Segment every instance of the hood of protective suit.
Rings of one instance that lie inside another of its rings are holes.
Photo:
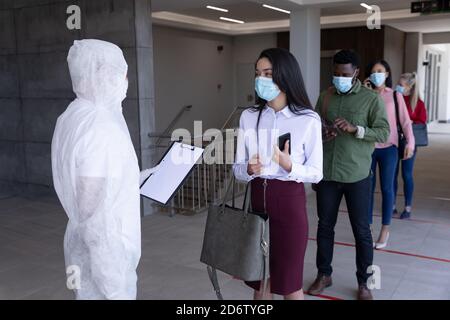
[[[128,66],[126,62],[121,49],[117,46],[111,43],[103,41],[86,39],[88,40],[75,41],[69,52],[67,60],[72,81],[73,89],[78,98],[88,100],[94,104],[109,107],[118,107],[125,98],[128,87],[128,82],[127,78]]]
[[[75,41],[69,52],[68,61],[74,91],[77,97],[57,120],[52,142],[52,170],[54,186],[59,199],[69,219],[64,240],[64,251],[68,280],[78,299],[135,299],[137,278],[136,269],[141,255],[140,217],[139,169],[136,155],[122,111],[121,104],[126,95],[127,87],[127,65],[121,50],[116,45],[98,40]]]

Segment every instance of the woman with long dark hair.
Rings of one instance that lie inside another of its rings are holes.
[[[236,159],[233,169],[237,179],[251,182],[251,194],[253,210],[267,213],[269,217],[270,241],[269,253],[270,257],[270,276],[267,288],[262,288],[261,281],[246,283],[255,290],[254,299],[271,299],[273,294],[283,295],[287,299],[303,299],[303,267],[308,235],[308,223],[306,211],[306,197],[303,183],[318,183],[322,178],[322,139],[320,118],[313,109],[306,92],[299,64],[293,55],[287,50],[275,48],[264,50],[255,64],[255,89],[258,96],[257,104],[243,112],[240,121]],[[278,145],[279,137],[288,133],[291,137],[281,145]]]
[[[378,60],[368,65],[366,71],[367,78],[365,84],[370,86],[379,93],[385,103],[386,111],[390,128],[390,134],[387,142],[383,143],[376,143],[374,152],[372,156],[372,170],[373,174],[372,183],[372,191],[369,212],[369,223],[372,224],[373,216],[374,194],[376,183],[376,171],[378,165],[380,173],[380,184],[382,195],[382,227],[378,239],[374,245],[377,250],[387,246],[389,235],[389,228],[392,216],[392,207],[395,202],[394,181],[398,159],[408,159],[413,155],[415,143],[411,122],[405,102],[401,94],[392,90],[392,80],[391,69],[388,63],[383,60]],[[403,154],[399,155],[399,136],[398,125],[406,138],[407,144],[404,150]]]

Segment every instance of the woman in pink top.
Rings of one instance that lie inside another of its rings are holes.
[[[388,63],[382,59],[368,65],[366,71],[367,80],[366,78],[365,85],[372,88],[379,93],[385,102],[386,110],[390,127],[390,135],[387,143],[377,143],[372,158],[372,171],[373,175],[372,184],[372,191],[369,212],[369,223],[372,224],[373,216],[374,193],[376,184],[376,169],[378,164],[380,171],[380,184],[382,195],[382,227],[377,241],[374,245],[377,250],[386,247],[389,236],[389,226],[391,222],[393,205],[395,201],[394,184],[394,179],[397,165],[399,158],[398,146],[399,142],[399,136],[397,128],[398,122],[407,140],[407,144],[402,159],[408,159],[414,154],[415,142],[412,125],[403,96],[391,89],[392,85],[391,69]],[[396,99],[398,107],[399,121],[397,121],[396,110],[396,104],[394,99]]]

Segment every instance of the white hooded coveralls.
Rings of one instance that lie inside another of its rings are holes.
[[[122,112],[122,102],[125,98],[128,85],[126,77],[128,67],[120,48],[113,44],[97,40],[75,41],[68,54],[68,64],[74,92],[77,98],[70,104],[65,112],[58,118],[52,142],[52,166],[54,186],[61,203],[69,219],[64,240],[64,249],[66,268],[80,268],[80,287],[75,289],[76,299],[135,299],[137,278],[136,270],[141,254],[140,203],[139,185],[140,175],[137,157]]]

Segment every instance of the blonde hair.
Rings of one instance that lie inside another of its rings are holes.
[[[412,72],[414,73],[405,73],[400,76],[400,79],[404,80],[408,85],[410,88],[410,102],[412,111],[414,111],[420,98],[419,85],[418,80],[418,76],[416,72]]]

